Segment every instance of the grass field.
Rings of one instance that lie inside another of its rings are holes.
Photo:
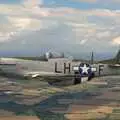
[[[63,86],[51,86],[46,82],[45,82],[38,80],[27,80],[17,79],[19,80],[1,77],[0,80],[0,120],[9,120],[11,117],[11,120],[21,119],[36,120],[38,119],[43,120],[119,120],[120,118],[120,76],[115,76],[111,77],[106,77],[96,78],[91,81],[87,83],[77,85]]]

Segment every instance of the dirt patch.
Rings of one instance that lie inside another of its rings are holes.
[[[107,99],[116,100],[120,100],[120,94],[119,96],[118,92],[114,92],[106,90],[106,92],[105,90],[101,96],[98,96],[95,98],[100,99]]]
[[[97,106],[89,105],[71,105],[69,108],[69,113],[74,113],[72,112],[79,113],[84,113],[88,110],[95,109],[96,107]],[[82,111],[81,112],[81,110],[82,110]]]
[[[7,116],[5,115],[11,116],[15,115],[14,112],[12,112],[0,109],[0,116]]]
[[[41,92],[35,89],[23,89],[23,91],[21,92],[23,95],[27,95],[30,96],[28,95],[35,96],[39,96],[40,93]]]
[[[81,119],[82,120],[97,119],[105,118],[107,115],[112,113],[113,109],[112,107],[102,106],[98,106],[97,108],[93,108],[93,106],[82,106],[80,109],[74,106],[72,107],[72,111],[68,114],[65,115],[66,118],[70,120],[77,120]]]
[[[88,84],[95,85],[108,85],[108,83],[106,82],[92,81],[90,82],[88,82]]]
[[[28,116],[30,117],[26,116],[9,116],[7,117],[0,117],[0,120],[41,120],[35,116]]]

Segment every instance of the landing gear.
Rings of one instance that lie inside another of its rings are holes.
[[[82,83],[81,82],[81,77],[79,73],[80,72],[75,72],[74,75],[75,75],[74,78],[74,85]]]
[[[92,74],[88,75],[88,81],[89,81],[96,75],[94,73],[90,73]]]

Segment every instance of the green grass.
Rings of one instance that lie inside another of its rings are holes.
[[[41,120],[67,120],[64,116],[64,114],[56,114],[49,112],[36,112],[36,114],[40,119]]]
[[[27,110],[29,111],[23,112],[17,112],[16,115],[19,116],[25,115],[26,116],[36,116],[36,112],[31,109]]]

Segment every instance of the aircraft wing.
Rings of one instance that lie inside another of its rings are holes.
[[[30,72],[26,72],[22,73],[24,74],[24,77],[29,77],[29,76],[33,78],[40,77],[40,76],[49,77],[59,77],[62,76],[60,77],[64,76],[62,77],[67,76],[74,76],[72,74],[68,74],[58,73],[51,72],[37,71],[32,71]]]

